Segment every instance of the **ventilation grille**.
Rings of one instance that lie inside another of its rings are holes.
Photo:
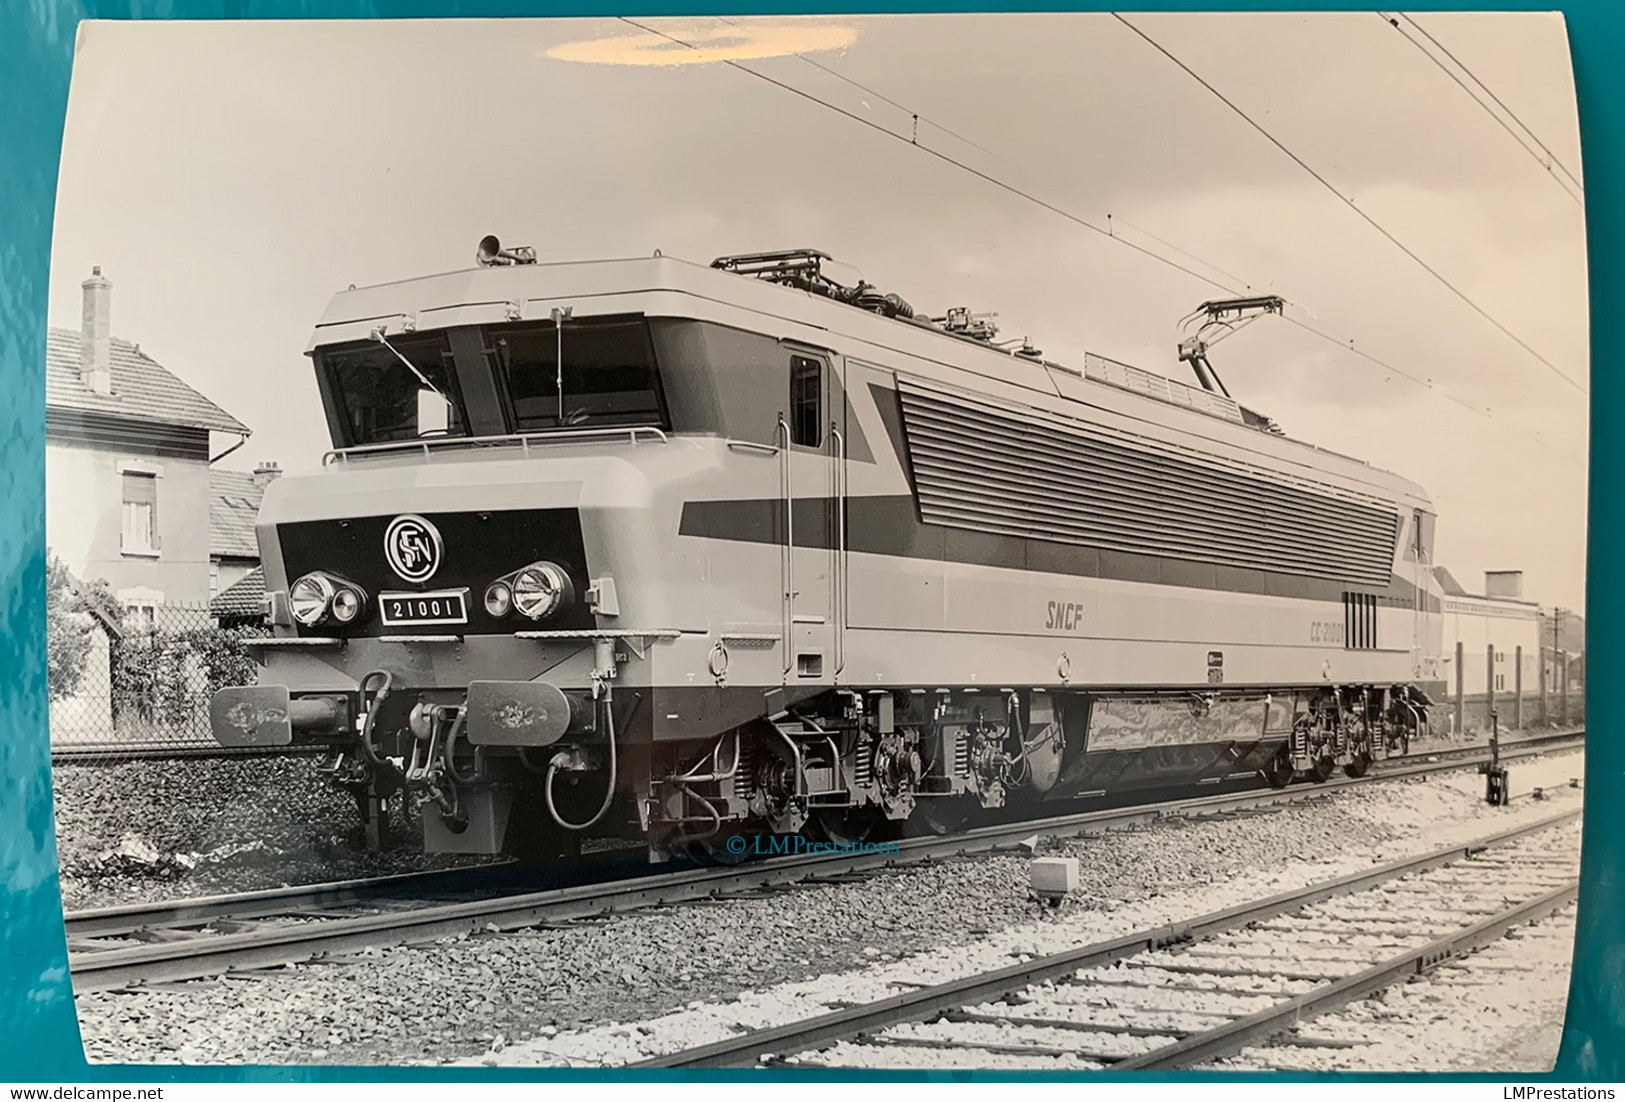
[[[1345,592],[1343,596],[1345,615],[1345,647],[1349,649],[1377,649],[1377,615],[1378,599],[1376,595]]]
[[[1122,440],[1105,431],[1031,411],[1016,412],[899,379],[907,445],[922,519],[928,523],[1205,563],[1377,585],[1390,582],[1397,537],[1397,514],[1390,509],[1290,483],[1258,468],[1241,467],[1145,442]]]

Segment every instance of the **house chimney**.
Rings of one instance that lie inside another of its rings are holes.
[[[1521,600],[1523,596],[1523,571],[1494,571],[1485,573],[1485,596],[1493,598]]]
[[[102,276],[100,266],[95,266],[90,278],[83,282],[83,308],[80,350],[80,377],[84,385],[96,394],[111,395],[110,282]]]
[[[278,464],[272,460],[261,464],[254,469],[253,476],[256,487],[262,490],[271,482],[280,476],[281,472]]]

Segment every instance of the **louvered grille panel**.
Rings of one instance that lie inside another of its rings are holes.
[[[928,523],[1192,561],[1378,585],[1390,581],[1399,521],[1394,510],[1294,483],[1258,468],[1245,468],[1124,439],[1085,425],[1007,409],[900,380],[905,435],[922,519]]]
[[[1345,609],[1345,647],[1349,649],[1377,649],[1377,619],[1378,599],[1376,595],[1344,592],[1343,598]]]

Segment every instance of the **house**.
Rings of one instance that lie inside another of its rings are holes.
[[[260,561],[255,526],[265,488],[282,473],[275,462],[261,464],[251,473],[217,470],[210,475],[210,599],[216,598],[259,567]]]
[[[211,514],[212,462],[221,457],[210,450],[213,435],[237,438],[232,451],[248,438],[250,429],[133,344],[110,335],[111,284],[97,267],[84,283],[81,330],[50,329],[46,362],[46,424],[47,542],[77,578],[106,580],[121,602],[149,625],[166,606],[205,607],[210,597],[214,561],[212,525],[198,522]]]

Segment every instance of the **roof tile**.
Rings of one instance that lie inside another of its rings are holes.
[[[257,567],[222,592],[210,603],[210,614],[216,617],[243,617],[263,614],[265,592],[263,568]]]
[[[85,386],[80,376],[80,334],[74,330],[51,328],[48,332],[46,372],[46,400],[48,409],[89,412],[244,435],[252,430],[128,342],[114,337],[111,342],[112,395],[98,395]]]
[[[210,555],[216,556],[258,559],[259,552],[255,531],[255,523],[263,495],[263,489],[256,485],[253,474],[224,470],[211,470],[209,476]]]

